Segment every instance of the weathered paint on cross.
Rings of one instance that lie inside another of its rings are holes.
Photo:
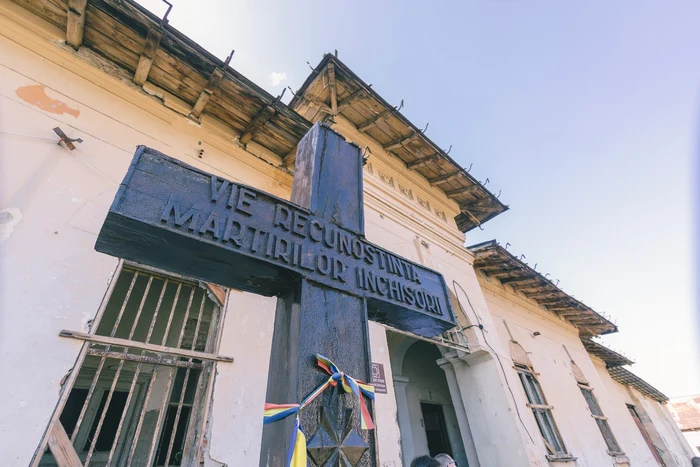
[[[440,274],[365,241],[364,233],[361,149],[325,126],[316,124],[298,144],[291,203],[256,189],[224,180],[145,147],[139,148],[109,212],[96,243],[96,250],[206,281],[251,292],[279,296],[268,381],[268,403],[297,403],[328,377],[315,367],[314,355],[319,352],[334,361],[346,373],[360,380],[370,381],[370,362],[367,317],[425,336],[433,336],[455,325],[445,282]],[[292,420],[271,425],[264,430],[261,465],[282,466],[286,460],[288,437]],[[321,397],[302,413],[302,423],[309,439],[317,430]],[[371,434],[362,433],[370,447],[357,464],[367,466],[376,464],[376,451]],[[354,408],[358,402],[343,396],[340,403]],[[330,411],[342,419],[342,410]]]

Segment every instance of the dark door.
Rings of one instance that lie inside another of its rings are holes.
[[[441,405],[426,403],[421,403],[422,412],[430,456],[435,456],[441,453],[445,453],[452,456],[452,453],[446,427],[445,419],[443,409]]]

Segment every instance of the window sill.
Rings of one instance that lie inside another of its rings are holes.
[[[578,459],[577,458],[569,455],[559,456],[550,455],[546,455],[547,460],[550,462],[574,462]]]
[[[626,456],[624,452],[614,452],[608,451],[607,453],[612,457],[614,458],[614,462],[617,464],[629,464],[630,462],[629,458]]]

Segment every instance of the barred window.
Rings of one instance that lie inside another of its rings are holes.
[[[552,412],[553,407],[548,405],[539,383],[534,373],[531,368],[520,364],[516,364],[516,370],[525,391],[528,401],[528,407],[530,407],[534,415],[541,433],[543,437],[545,445],[550,455],[557,457],[571,457],[567,451],[553,417]]]
[[[230,358],[217,355],[223,293],[220,288],[138,266],[121,263],[90,333],[63,330],[61,336],[83,340],[84,344],[75,367],[67,379],[66,386],[40,446],[33,466],[89,465],[96,466],[164,466],[197,465],[213,380],[212,375],[216,362],[231,362]]]
[[[578,383],[579,387],[587,403],[592,416],[595,420],[607,445],[609,454],[614,455],[624,454],[623,453],[612,432],[609,426],[607,417],[605,417],[600,407],[591,387],[587,384]]]

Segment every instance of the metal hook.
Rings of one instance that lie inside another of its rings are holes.
[[[313,72],[314,69],[312,65],[311,65],[309,61],[306,62],[309,67]]]
[[[450,145],[448,149],[444,152],[447,154],[449,154],[452,148],[452,145]],[[471,166],[470,167],[471,169]]]
[[[551,273],[546,273],[544,277],[547,278],[547,276],[551,275],[549,274]]]
[[[556,285],[557,287],[560,281],[559,279],[556,279]]]
[[[496,196],[497,199],[500,197],[501,193],[502,190],[499,190],[498,194]]]
[[[297,93],[289,86],[287,86],[287,87],[294,96],[296,97]]]
[[[161,20],[160,26],[163,27],[168,23],[167,18],[173,6],[168,0],[162,0],[164,3],[168,5],[168,7],[165,14]]]
[[[536,269],[536,268],[538,264],[539,263],[535,263],[534,267],[533,268],[535,271]]]
[[[470,163],[470,165],[468,169],[466,170],[467,172],[468,174],[472,168],[473,164],[474,163]]]
[[[487,177],[484,183],[483,182],[483,186],[484,186],[490,182],[489,178]]]
[[[421,131],[419,132],[424,134],[427,130],[429,126],[430,123],[428,122],[423,130],[419,130]]]
[[[403,108],[404,104],[404,101],[405,100],[401,99],[400,104],[397,108],[396,105],[394,108],[398,111],[399,111]]]
[[[527,257],[523,254],[521,254],[519,259],[522,260],[526,258]]]
[[[508,246],[512,245],[511,244],[507,242],[505,246],[506,251],[508,247]]]

